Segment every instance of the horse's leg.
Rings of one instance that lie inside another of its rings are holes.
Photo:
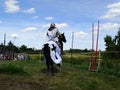
[[[46,61],[47,69],[47,76],[49,73],[50,69],[50,65],[48,61]]]
[[[57,64],[57,70],[61,71],[61,64]]]
[[[51,62],[51,72],[54,77],[54,71],[53,62]]]
[[[63,43],[61,43],[61,54],[63,54]]]

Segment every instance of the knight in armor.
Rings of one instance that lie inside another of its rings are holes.
[[[58,43],[58,37],[61,35],[58,29],[54,23],[51,23],[47,33],[47,41],[53,41],[57,43],[58,45],[59,41]]]
[[[61,35],[61,34],[58,29],[54,23],[51,23],[49,29],[48,27],[47,36],[47,41],[52,41],[56,43],[59,47],[60,48],[61,48],[61,44],[59,42],[59,40],[58,40]]]
[[[61,48],[60,50],[61,46],[59,42],[59,39],[58,39],[61,35],[61,34],[58,29],[54,23],[51,23],[49,28],[48,29],[46,37],[47,35],[47,42],[53,41],[54,42],[57,44],[55,50],[56,48],[56,50],[59,54],[60,56],[61,54]]]

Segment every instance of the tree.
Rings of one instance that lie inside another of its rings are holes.
[[[118,51],[120,51],[120,27],[119,30],[116,36],[115,37],[116,49]]]
[[[8,51],[13,51],[13,47],[14,47],[13,43],[10,41],[9,43],[8,41],[7,50]]]
[[[115,44],[113,39],[112,41],[112,37],[108,35],[104,38],[104,40],[106,44],[105,43],[106,49],[106,51],[111,51],[115,50]]]
[[[111,52],[110,52],[106,55],[111,57],[114,58],[120,58],[120,54],[119,56],[120,53],[118,53],[120,50],[120,27],[116,36],[115,34],[115,36],[112,40],[112,37],[107,35],[104,39],[104,40],[106,44],[105,45],[106,47],[106,51],[113,51]],[[117,52],[117,53],[114,52],[118,51]]]
[[[2,42],[0,45],[0,53],[3,53],[3,48],[4,46]]]
[[[10,41],[9,41],[6,47],[6,49],[7,51],[18,52],[18,47],[17,47]]]
[[[19,48],[20,53],[21,52],[26,52],[27,48],[27,46],[23,45]]]

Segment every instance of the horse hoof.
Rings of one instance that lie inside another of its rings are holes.
[[[50,72],[46,72],[46,75],[50,75]]]
[[[52,76],[55,76],[55,74],[52,74]]]
[[[56,75],[51,75],[54,76]]]
[[[60,67],[59,71],[62,71]]]
[[[57,67],[57,71],[61,71],[61,68],[59,67]]]

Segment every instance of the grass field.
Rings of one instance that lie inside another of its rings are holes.
[[[62,71],[60,72],[56,72],[55,76],[47,75],[46,74],[46,67],[42,60],[41,59],[43,58],[37,56],[38,59],[31,60],[27,61],[0,61],[0,90],[120,90],[120,77],[113,74],[101,72],[89,72],[88,70],[89,60],[89,56],[85,55],[77,55],[77,54],[72,57],[72,60],[70,54],[66,54],[68,55],[64,55],[63,58]]]

